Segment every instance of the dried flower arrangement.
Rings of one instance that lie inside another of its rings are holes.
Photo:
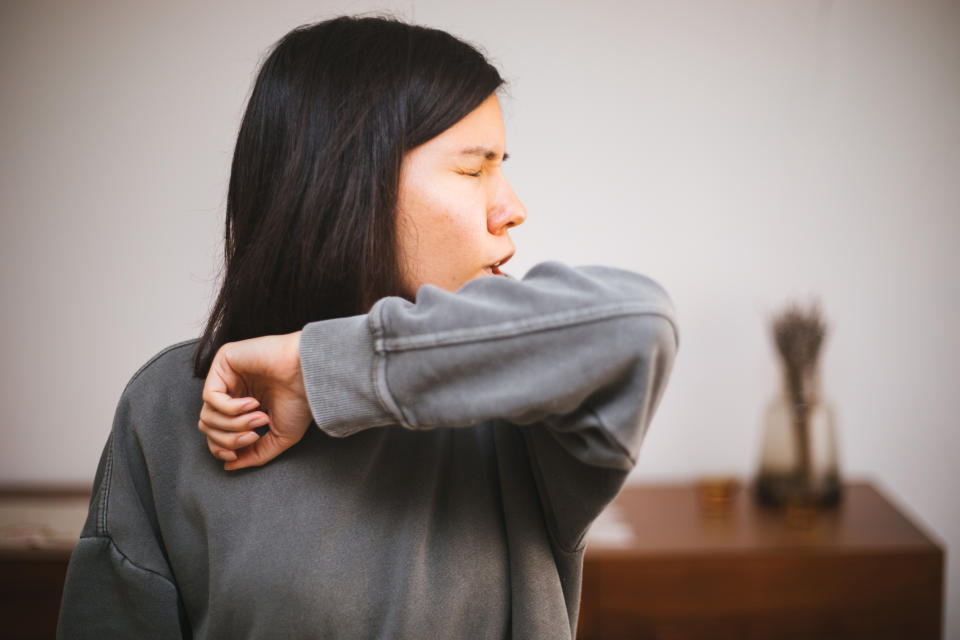
[[[811,478],[809,435],[809,416],[811,405],[815,402],[817,366],[821,347],[826,335],[826,327],[818,302],[814,301],[809,310],[805,310],[795,303],[788,305],[782,312],[775,314],[771,323],[774,340],[783,366],[786,388],[792,404],[797,449],[799,454],[799,472],[803,478]]]

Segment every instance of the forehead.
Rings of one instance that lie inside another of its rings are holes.
[[[455,124],[428,143],[435,143],[437,150],[447,155],[484,157],[491,160],[500,158],[505,152],[505,130],[499,103],[494,93],[480,105]]]

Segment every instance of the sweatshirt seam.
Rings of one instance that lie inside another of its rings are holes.
[[[401,407],[394,401],[392,395],[386,382],[386,359],[382,354],[376,353],[373,371],[373,386],[377,399],[381,406],[387,410],[394,417],[399,417],[399,423],[410,430],[415,428],[407,418]],[[381,379],[383,382],[382,386],[380,383]]]
[[[108,453],[104,473],[102,488],[100,492],[97,527],[97,532],[99,536],[108,535],[107,524],[107,516],[109,500],[109,495],[112,484],[112,476],[114,460],[114,452],[115,438],[112,431],[109,437]]]
[[[658,315],[670,322],[676,339],[677,330],[672,315],[663,305],[640,302],[622,302],[593,308],[568,310],[533,318],[514,319],[487,326],[456,329],[412,336],[384,337],[379,330],[374,334],[374,347],[377,352],[396,352],[455,345],[535,333],[574,325],[600,321],[620,316],[631,315]],[[383,319],[378,317],[378,324],[383,327]]]
[[[461,345],[472,342],[504,338],[510,339],[563,327],[604,321],[626,316],[661,316],[670,323],[675,341],[677,334],[673,319],[669,314],[653,311],[636,311],[634,304],[625,305],[619,304],[575,312],[564,312],[545,317],[549,325],[526,327],[515,330],[516,322],[511,321],[492,326],[499,332],[494,335],[474,336],[469,339],[463,336],[463,330],[456,330],[442,333],[454,333],[461,334],[459,338],[413,347],[408,350],[425,349]],[[441,427],[442,423],[415,423],[408,418],[401,405],[394,400],[388,384],[386,372],[388,350],[377,350],[375,354],[374,372],[374,388],[380,404],[395,416],[399,416],[400,424],[409,429],[427,429]],[[606,433],[612,433],[604,422],[592,407],[588,407]],[[381,343],[387,339],[378,337],[379,331],[374,330],[375,343]],[[407,349],[393,349],[392,352],[403,352]],[[622,444],[616,441],[618,448],[622,450]],[[378,318],[381,328],[384,319]],[[384,311],[381,305],[378,316]],[[416,337],[431,337],[437,334]],[[635,463],[628,453],[627,458]]]
[[[384,321],[382,316],[384,305],[380,304],[376,309],[376,313],[369,316],[368,328],[374,339],[374,364],[372,368],[373,387],[377,398],[382,408],[388,411],[394,418],[399,418],[400,425],[411,430],[417,428],[407,418],[401,407],[394,399],[387,384],[386,369],[386,354],[376,348],[376,343],[381,340],[381,330]]]
[[[100,537],[109,536],[108,523],[109,498],[112,485],[112,476],[115,454],[114,450],[115,444],[114,433],[112,429],[108,439],[108,452],[101,489],[99,493],[98,503],[97,532]],[[163,349],[152,357],[137,370],[126,384],[121,395],[121,401],[131,386],[150,365],[166,354],[174,350],[189,346],[196,343],[198,339],[194,338],[175,343]]]
[[[113,431],[108,439],[108,453],[100,492],[96,535],[90,536],[81,535],[79,539],[106,539],[110,545],[116,549],[119,554],[133,566],[145,572],[156,575],[176,587],[172,580],[153,570],[145,568],[134,561],[127,554],[122,551],[113,538],[108,527],[109,497],[112,486],[112,478],[115,454],[115,439]]]
[[[156,571],[142,566],[133,560],[121,550],[114,539],[108,534],[104,535],[88,536],[81,536],[78,540],[106,540],[110,546],[114,548],[130,565],[137,569],[146,573],[154,575],[168,583],[176,590],[176,584],[168,577]]]

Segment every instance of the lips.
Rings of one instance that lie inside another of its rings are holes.
[[[502,276],[506,275],[502,273],[499,268],[501,266],[511,259],[515,252],[515,250],[511,250],[511,252],[496,262],[492,264],[485,268],[485,271],[487,271],[492,275],[498,275]]]

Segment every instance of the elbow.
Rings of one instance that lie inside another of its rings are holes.
[[[606,392],[607,399],[594,405],[598,420],[611,444],[610,451],[624,468],[632,468],[639,455],[639,451],[667,385],[672,370],[678,347],[677,333],[672,318],[657,314],[635,315],[621,322],[617,347],[624,356],[617,380]]]
[[[664,392],[674,365],[679,345],[679,339],[673,315],[650,314],[642,317],[637,330],[637,338],[630,384],[638,401],[637,406],[638,412],[636,417],[644,430],[650,422]]]
[[[608,348],[612,352],[621,354],[625,365],[621,373],[626,379],[627,384],[641,387],[644,391],[643,395],[658,394],[664,387],[671,371],[679,348],[679,337],[673,312],[667,304],[660,308],[632,314],[624,318],[616,324],[616,329],[609,337],[612,341]]]

